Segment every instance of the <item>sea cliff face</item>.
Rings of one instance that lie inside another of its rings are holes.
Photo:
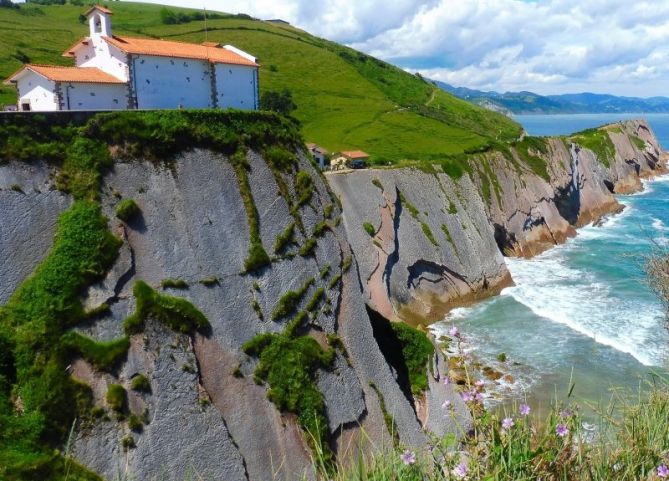
[[[578,143],[579,139],[552,138],[545,140],[543,151],[529,151],[544,164],[545,171],[539,173],[524,162],[515,149],[507,154],[489,152],[478,158],[481,168],[474,163],[471,174],[455,179],[439,172],[426,172],[415,168],[395,169],[373,169],[329,174],[328,179],[344,207],[344,225],[357,260],[367,303],[389,318],[400,318],[413,322],[431,322],[441,319],[448,309],[495,293],[512,282],[501,255],[533,256],[575,235],[576,228],[623,209],[612,194],[633,192],[642,188],[641,179],[665,171],[662,151],[648,124],[643,121],[629,121],[610,126],[603,130],[604,139],[601,144],[609,147],[607,159],[598,159],[596,153]]]
[[[327,454],[341,460],[358,456],[359,448],[371,454],[370,444],[419,446],[427,442],[424,425],[439,434],[459,432],[459,424],[468,422],[467,410],[453,388],[438,381],[445,368],[439,354],[430,357],[426,393],[413,397],[402,353],[389,351],[387,337],[377,332],[389,323],[366,309],[358,271],[360,256],[353,256],[341,219],[341,210],[321,175],[300,151],[276,153],[273,145],[224,153],[215,148],[189,147],[165,160],[144,157],[121,142],[108,145],[112,162],[100,179],[99,188],[82,200],[59,188],[66,167],[34,158],[0,164],[0,219],[4,227],[0,236],[0,303],[16,303],[12,296],[51,253],[58,216],[83,202],[98,204],[119,244],[117,257],[106,273],[79,293],[85,317],[73,330],[95,344],[68,358],[67,372],[90,391],[89,413],[76,423],[70,450],[77,462],[106,479],[186,479],[190,476],[229,480],[308,479],[313,477],[312,458],[318,433],[305,432],[315,414],[326,420],[320,439]],[[173,323],[191,311],[184,300],[206,317],[205,328],[194,330]],[[269,258],[253,269],[248,268],[254,229]],[[92,354],[128,339],[123,355],[107,363]],[[243,130],[253,132],[257,124],[268,130],[274,119],[241,118]],[[138,211],[121,221],[117,210],[121,199],[133,199]],[[438,414],[446,398],[452,403],[459,421]],[[129,320],[146,311],[141,330],[128,330]],[[279,379],[259,370],[262,362],[266,369],[282,369]],[[279,355],[268,363],[265,342]],[[123,393],[120,403],[109,397],[112,390]],[[148,297],[137,289],[141,285],[148,285]],[[98,122],[121,122],[113,116]],[[301,402],[310,395],[308,410]],[[297,389],[292,394],[279,389]]]
[[[374,169],[322,176],[306,158],[291,125],[272,115],[214,114],[221,125],[242,130],[203,140],[213,119],[178,113],[113,115],[91,119],[62,118],[80,128],[71,143],[105,142],[98,154],[110,157],[100,176],[82,169],[87,154],[65,145],[70,157],[56,163],[58,139],[51,139],[29,155],[9,144],[0,166],[0,278],[0,321],[10,323],[21,318],[24,286],[44,275],[39,266],[52,256],[58,221],[78,207],[99,208],[117,251],[103,273],[85,271],[72,311],[78,322],[68,318],[63,338],[77,341],[58,362],[86,393],[88,411],[76,424],[70,450],[77,462],[108,480],[125,475],[137,480],[202,478],[233,480],[299,479],[312,477],[313,432],[306,432],[315,416],[324,419],[318,440],[329,456],[343,461],[374,444],[421,446],[433,434],[460,433],[468,424],[468,412],[454,388],[439,381],[449,369],[440,354],[430,355],[424,388],[417,390],[409,383],[408,364],[387,320],[403,319],[414,324],[440,319],[448,308],[496,293],[512,282],[502,255],[532,255],[574,235],[575,228],[621,208],[611,193],[640,189],[640,178],[661,171],[660,149],[647,124],[628,121],[608,133],[616,151],[606,166],[590,150],[560,139],[547,140],[545,176],[500,154],[485,154],[488,168],[454,178],[437,170]],[[180,144],[157,155],[137,133],[163,139],[164,126],[199,125],[193,138],[180,131]],[[120,200],[132,200],[137,207],[131,216],[119,214]],[[444,416],[441,405],[449,399],[456,416]],[[28,409],[19,393],[11,404]],[[27,126],[34,117],[15,117]],[[194,318],[200,323],[196,330],[187,326]],[[124,348],[112,357],[112,345]],[[134,126],[123,135],[123,125]]]

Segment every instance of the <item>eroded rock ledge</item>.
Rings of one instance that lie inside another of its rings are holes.
[[[484,165],[455,180],[444,173],[423,171],[414,168],[392,169],[374,169],[327,174],[328,179],[343,205],[344,227],[360,267],[361,280],[367,303],[389,318],[420,322],[438,321],[451,308],[497,293],[513,282],[503,260],[503,255],[532,257],[576,234],[576,229],[624,208],[612,194],[635,192],[642,188],[642,179],[666,172],[665,156],[649,126],[643,121],[626,121],[596,131],[610,139],[607,159],[599,159],[593,151],[578,144],[579,138],[552,138],[544,140],[545,152],[529,152],[545,164],[545,176],[525,164],[518,154],[487,153],[477,159]]]

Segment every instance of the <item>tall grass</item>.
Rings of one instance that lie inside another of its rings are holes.
[[[650,382],[638,391],[632,402],[627,394],[619,393],[607,407],[599,411],[597,423],[589,424],[584,421],[574,400],[568,395],[563,401],[555,402],[549,414],[542,419],[520,408],[502,414],[487,412],[475,403],[469,403],[474,417],[473,428],[458,441],[453,435],[433,440],[421,449],[410,451],[401,447],[388,449],[386,445],[377,446],[370,441],[366,455],[360,454],[354,467],[340,465],[335,476],[319,468],[321,464],[317,458],[313,463],[318,479],[338,481],[427,481],[484,480],[496,481],[545,480],[628,481],[669,479],[669,472],[663,471],[669,463],[669,379],[655,374]]]

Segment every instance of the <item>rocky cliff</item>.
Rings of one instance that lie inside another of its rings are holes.
[[[623,209],[612,194],[630,192],[643,188],[640,179],[666,171],[663,154],[648,124],[643,121],[628,121],[584,132],[565,138],[525,139],[509,147],[502,146],[467,158],[464,172],[453,174],[448,167],[383,169],[329,173],[328,179],[343,206],[343,223],[358,264],[366,302],[389,319],[401,318],[415,323],[439,320],[449,308],[495,293],[512,282],[501,255],[532,256],[575,235],[576,228]]]
[[[450,307],[495,293],[512,282],[502,255],[532,255],[573,235],[578,226],[620,209],[612,193],[639,189],[641,177],[662,171],[661,150],[646,123],[630,122],[564,139],[526,139],[509,148],[473,154],[455,171],[452,163],[415,169],[377,169],[321,175],[304,155],[298,129],[289,121],[269,114],[229,112],[131,112],[99,115],[7,116],[0,118],[0,350],[0,476],[8,479],[61,478],[64,471],[73,479],[162,479],[289,480],[314,477],[312,456],[317,455],[325,470],[380,445],[421,446],[431,433],[461,432],[468,419],[467,409],[451,387],[438,381],[448,368],[422,333],[387,319],[420,323],[440,318]],[[449,398],[454,415],[445,415],[442,404]]]
[[[464,423],[467,410],[450,387],[437,382],[444,366],[437,356],[430,361],[425,395],[413,390],[401,343],[386,320],[365,308],[358,263],[368,267],[363,255],[352,255],[337,202],[321,175],[302,154],[301,141],[292,124],[271,115],[173,112],[100,115],[85,120],[66,116],[2,118],[4,140],[0,170],[0,305],[0,319],[11,355],[0,377],[2,417],[15,420],[26,444],[0,435],[1,474],[15,480],[36,475],[58,479],[58,468],[74,460],[81,465],[71,479],[96,479],[86,468],[104,478],[161,479],[290,480],[313,477],[312,456],[319,451],[326,464],[358,455],[358,450],[395,442],[414,447],[426,441],[423,425],[440,434],[458,431],[455,421],[441,412],[441,404],[449,398]],[[34,390],[36,381],[55,395]],[[485,225],[480,215],[470,224]],[[44,421],[30,425],[29,415]],[[60,409],[62,417],[48,419]]]

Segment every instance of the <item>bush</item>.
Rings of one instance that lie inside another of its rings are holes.
[[[116,217],[125,222],[129,221],[140,212],[139,207],[134,200],[130,199],[124,199],[117,204],[115,209]]]
[[[316,370],[320,367],[331,368],[335,354],[333,350],[324,350],[315,339],[308,336],[293,338],[284,334],[260,334],[244,345],[243,350],[248,354],[258,357],[259,361],[254,374],[256,380],[267,382],[269,386],[268,397],[280,410],[297,414],[300,425],[308,433],[307,440],[314,450],[322,455],[324,463],[329,464],[333,459],[333,454],[327,441],[329,433],[323,398],[315,383]]]
[[[402,346],[402,354],[408,371],[412,392],[415,394],[419,394],[426,390],[428,386],[427,370],[431,357],[434,352],[434,346],[424,333],[401,322],[392,322],[391,326],[398,340]]]
[[[310,175],[307,172],[301,171],[296,175],[295,188],[298,200],[297,204],[300,206],[307,204],[311,199],[313,195],[314,191],[313,181]]]
[[[317,246],[317,241],[315,237],[311,237],[306,239],[305,243],[303,244],[299,250],[299,255],[303,257],[307,257],[313,254],[314,251]]]
[[[284,115],[290,115],[297,107],[293,99],[291,90],[285,89],[282,91],[265,91],[261,96],[260,103],[261,109],[275,112]]]
[[[119,413],[123,413],[126,409],[127,405],[127,394],[125,389],[123,386],[116,384],[112,384],[108,386],[106,397],[106,401],[109,407],[113,410]]]
[[[137,374],[132,378],[131,383],[131,389],[138,392],[148,393],[151,392],[151,388],[150,383],[148,379],[145,375],[141,374]]]

